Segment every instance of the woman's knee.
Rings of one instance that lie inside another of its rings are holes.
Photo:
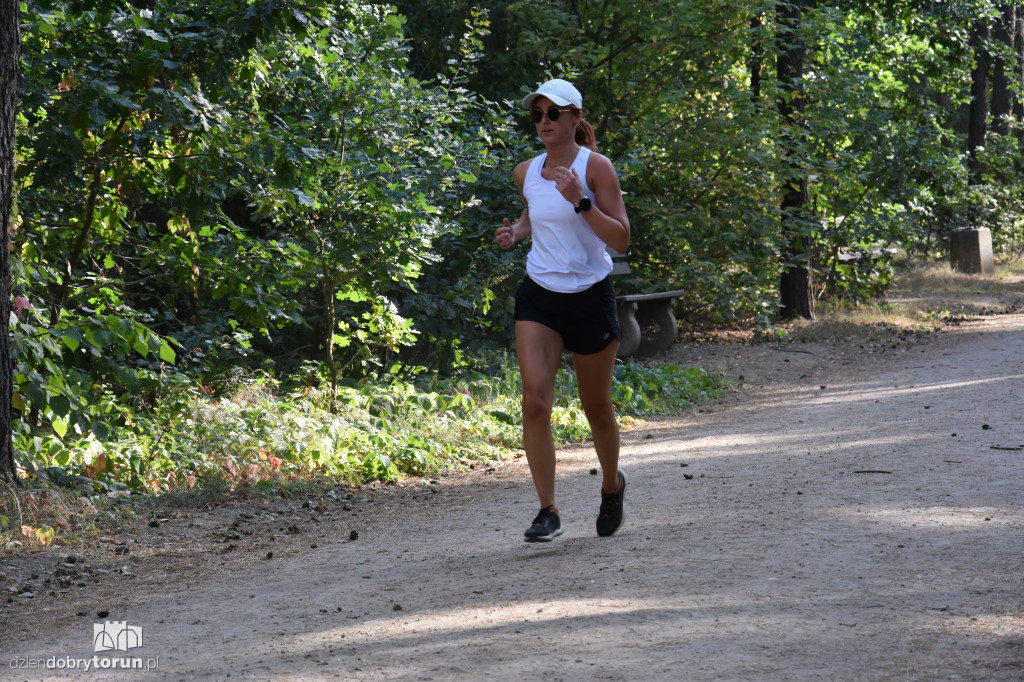
[[[553,394],[547,391],[524,389],[522,397],[522,410],[524,420],[549,420],[552,412],[553,400]]]
[[[596,422],[610,421],[614,422],[616,418],[614,404],[609,396],[597,396],[593,397],[581,398],[581,406],[589,422],[593,424]]]

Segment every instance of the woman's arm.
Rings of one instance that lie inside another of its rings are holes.
[[[610,160],[600,154],[592,153],[587,165],[587,183],[593,190],[595,199],[591,208],[580,213],[597,236],[607,245],[619,253],[625,253],[630,244],[630,227],[617,174]],[[575,205],[585,196],[582,189],[582,182],[574,168],[569,179],[570,169],[558,168],[556,172],[556,178],[560,176],[567,178],[557,185],[564,198]]]
[[[507,218],[503,218],[503,226],[497,229],[495,233],[495,240],[503,249],[509,249],[517,242],[533,234],[527,206],[522,212],[518,221],[513,225]],[[514,169],[513,177],[522,195],[526,172],[530,162],[525,160]]]

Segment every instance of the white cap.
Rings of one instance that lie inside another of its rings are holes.
[[[572,105],[582,110],[582,95],[570,82],[560,79],[553,79],[544,83],[535,91],[526,96],[522,101],[523,109],[531,109],[535,100],[542,96],[547,98],[558,106],[565,106]]]

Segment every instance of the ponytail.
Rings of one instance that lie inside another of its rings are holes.
[[[593,128],[586,120],[582,118],[582,113],[575,132],[575,141],[578,145],[589,148],[592,151],[597,151],[597,146],[595,133]]]

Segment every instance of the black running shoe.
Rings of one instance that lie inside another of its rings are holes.
[[[541,509],[533,522],[533,525],[524,533],[526,542],[549,542],[558,536],[562,534],[563,530],[559,515],[553,505]]]
[[[618,491],[611,493],[605,493],[602,488],[602,500],[599,515],[596,522],[597,534],[603,537],[611,536],[618,530],[624,518],[624,510],[623,505],[626,486],[626,478],[624,472],[620,469],[618,473],[620,484]]]

